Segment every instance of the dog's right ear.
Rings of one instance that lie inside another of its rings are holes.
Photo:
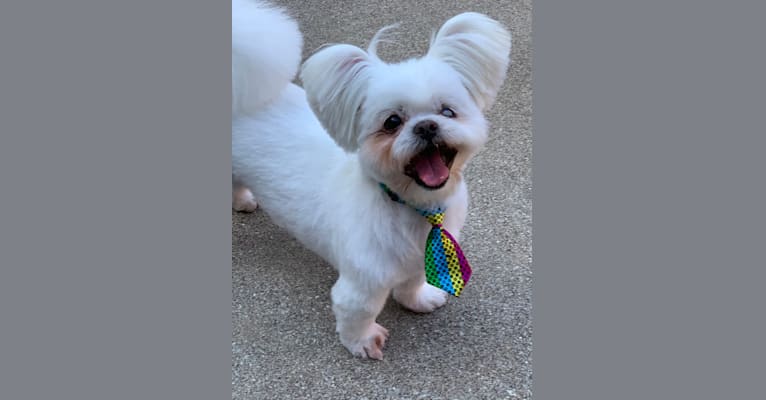
[[[324,127],[340,147],[351,152],[358,150],[359,122],[359,114],[365,100],[367,86],[370,76],[370,68],[371,58],[365,51],[355,46],[343,44],[330,46],[322,49],[306,60],[301,69],[300,76],[310,105]]]

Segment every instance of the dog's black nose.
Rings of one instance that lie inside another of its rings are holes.
[[[417,123],[413,129],[414,134],[424,139],[425,140],[429,140],[436,136],[439,132],[439,125],[435,122],[431,120],[424,120]]]

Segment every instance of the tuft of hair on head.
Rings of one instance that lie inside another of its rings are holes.
[[[427,56],[439,59],[446,63],[459,73],[464,86],[482,111],[489,109],[493,104],[500,87],[504,81],[510,59],[511,41],[511,33],[498,22],[480,13],[469,12],[460,14],[446,21],[433,37]]]
[[[380,43],[394,43],[393,37],[397,35],[396,29],[401,25],[398,23],[394,23],[396,24],[389,25],[382,28],[373,36],[367,49],[367,53],[373,60],[382,62],[377,53],[378,45]]]

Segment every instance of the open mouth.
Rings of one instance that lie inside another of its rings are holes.
[[[449,178],[450,173],[450,169],[457,153],[457,150],[442,144],[429,143],[427,147],[411,159],[405,168],[404,173],[413,179],[420,186],[430,190],[435,190],[444,186]]]

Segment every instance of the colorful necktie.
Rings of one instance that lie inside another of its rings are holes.
[[[395,193],[382,183],[380,183],[381,188],[392,200],[408,206],[412,208],[427,219],[432,226],[425,245],[425,273],[427,282],[436,287],[440,288],[457,297],[469,280],[471,275],[471,269],[457,242],[447,230],[442,227],[445,210],[441,207],[429,210],[423,210],[406,203]]]

